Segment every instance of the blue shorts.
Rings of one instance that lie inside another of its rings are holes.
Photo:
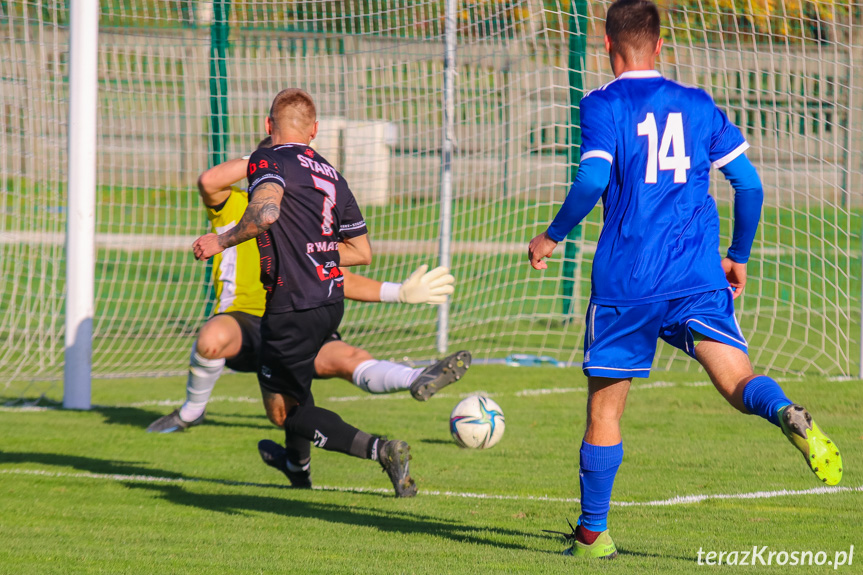
[[[587,310],[583,371],[588,376],[613,378],[648,377],[656,349],[657,337],[695,358],[695,333],[747,352],[747,343],[735,318],[732,291],[728,288],[655,303],[626,307],[603,306],[591,302]]]

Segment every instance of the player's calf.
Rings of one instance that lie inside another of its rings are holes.
[[[696,344],[695,356],[705,369],[714,385],[732,406],[744,413],[758,415],[779,427],[779,410],[792,403],[776,381],[765,375],[754,375],[747,353],[731,345],[707,338]]]
[[[319,379],[340,378],[356,383],[353,377],[355,372],[359,366],[368,361],[373,361],[371,354],[365,350],[351,345],[339,339],[337,334],[333,334],[330,340],[324,343],[314,360],[315,377]]]
[[[276,393],[272,393],[262,389],[263,400],[267,416],[270,422],[277,427],[281,428],[285,428],[285,422],[289,410],[298,405],[296,399],[286,395]]]

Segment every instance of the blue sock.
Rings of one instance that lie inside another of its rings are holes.
[[[785,395],[783,391],[775,381],[767,376],[761,375],[749,381],[744,388],[743,397],[744,405],[751,414],[759,415],[775,425],[780,426],[778,414],[779,409],[792,403]]]
[[[593,531],[601,532],[607,530],[607,519],[610,503],[610,499],[615,476],[622,461],[623,453],[622,443],[612,446],[596,446],[583,441],[580,451],[580,464],[581,514],[579,521],[583,528]]]

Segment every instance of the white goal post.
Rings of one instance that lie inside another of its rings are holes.
[[[89,409],[91,405],[91,373],[95,278],[95,218],[96,184],[98,70],[98,40],[99,0],[71,0],[70,4],[68,150],[68,187],[66,253],[66,291],[65,352],[63,406],[72,409]]]

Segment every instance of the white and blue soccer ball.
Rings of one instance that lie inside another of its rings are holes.
[[[472,395],[459,402],[452,411],[450,419],[450,431],[457,444],[463,448],[486,449],[498,443],[504,434],[505,426],[505,418],[503,412],[498,404],[489,398],[481,395]]]

